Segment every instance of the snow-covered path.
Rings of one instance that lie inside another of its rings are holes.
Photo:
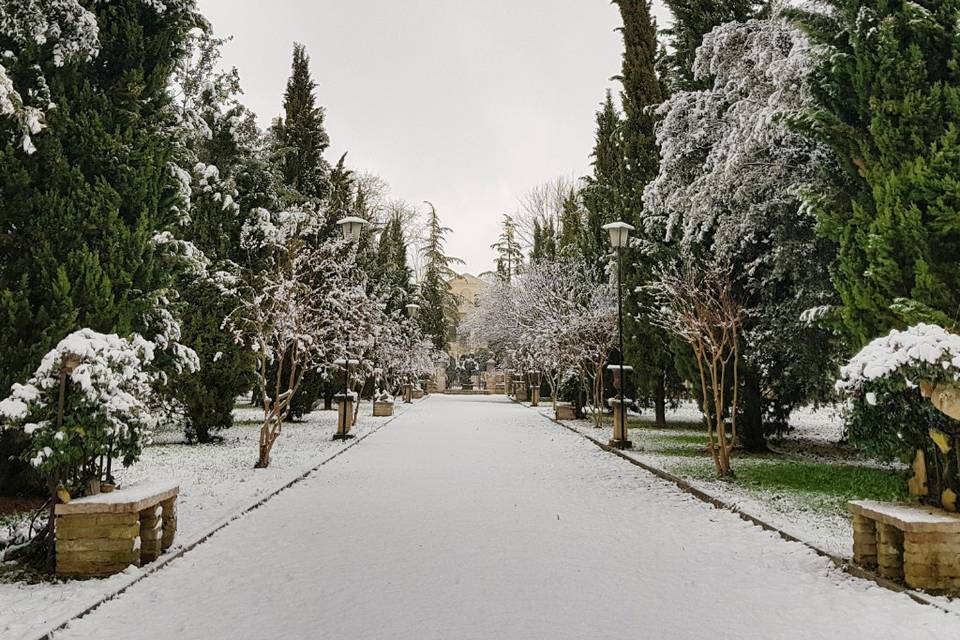
[[[536,412],[499,398],[431,397],[310,478],[230,526],[199,547],[58,634],[55,638],[231,638],[456,639],[753,638],[919,639],[960,637],[960,618],[834,571],[828,560],[697,501],[549,422]]]

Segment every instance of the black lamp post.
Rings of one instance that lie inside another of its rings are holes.
[[[343,363],[343,393],[338,398],[338,427],[333,439],[338,440],[350,439],[354,437],[350,432],[352,425],[353,411],[349,380],[352,368],[360,363],[350,359],[350,337],[349,329],[346,333],[345,355],[343,359],[335,364]],[[369,223],[360,217],[347,217],[337,222],[337,226],[340,230],[344,239],[356,246],[359,242],[364,227]],[[348,271],[348,280],[351,275]]]
[[[623,317],[622,286],[622,257],[623,249],[629,245],[630,234],[636,228],[624,222],[620,221],[603,226],[609,232],[611,245],[617,251],[617,291],[618,313],[618,337],[620,361],[619,366],[619,374],[618,397],[614,402],[614,421],[613,438],[610,442],[610,446],[620,449],[629,449],[633,447],[628,435],[627,409],[624,393],[626,385],[624,359]]]

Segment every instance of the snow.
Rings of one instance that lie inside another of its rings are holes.
[[[906,330],[892,330],[888,335],[875,339],[856,355],[841,371],[841,376],[836,386],[839,391],[848,392],[856,390],[873,381],[901,373],[905,375],[925,366],[936,365],[942,369],[944,378],[960,381],[960,336],[939,326],[921,323]]]
[[[159,494],[166,494],[178,486],[176,480],[151,479],[134,483],[111,492],[73,499],[67,505],[57,505],[57,513],[68,512],[83,512],[82,508],[76,509],[85,505],[95,505],[99,507],[107,507],[115,505],[132,504],[147,500]]]
[[[210,540],[53,637],[58,638],[308,638],[578,638],[654,637],[665,640],[712,636],[743,639],[840,638],[949,638],[960,634],[960,618],[846,574],[804,546],[785,541],[722,510],[716,510],[549,422],[536,412],[496,397],[435,397],[417,405],[360,446],[215,535]]]
[[[711,476],[713,463],[704,451],[703,458],[693,458],[657,452],[656,439],[663,436],[664,432],[646,429],[642,431],[631,430],[630,436],[636,448],[623,453],[652,467],[680,476],[694,487],[797,538],[838,557],[850,558],[852,554],[852,527],[846,510],[840,512],[815,496],[802,497],[787,491],[775,491],[750,488],[716,479]],[[837,446],[844,434],[843,422],[837,409],[828,407],[820,409],[805,408],[795,411],[791,417],[791,431],[788,441],[800,441],[816,445]],[[687,402],[668,412],[669,435],[687,434],[677,428],[702,421],[702,414],[695,404]],[[608,419],[603,428],[595,428],[592,422],[584,420],[565,423],[584,435],[604,443],[612,439],[612,430]],[[692,477],[688,472],[692,466],[702,467],[704,475]],[[706,433],[698,428],[694,433],[703,435],[705,449]],[[540,412],[547,416],[550,412],[544,407]],[[768,463],[764,461],[750,461],[759,464]],[[734,472],[738,462],[734,459]]]
[[[157,434],[155,444],[146,448],[141,462],[116,474],[122,487],[145,481],[166,478],[175,479],[181,488],[178,500],[178,534],[172,553],[200,538],[255,502],[281,488],[349,444],[331,441],[336,429],[336,412],[313,412],[303,422],[286,425],[274,449],[271,469],[254,470],[262,409],[247,407],[235,410],[236,426],[221,434],[225,440],[222,444],[184,445],[182,432],[174,431]],[[38,637],[60,622],[82,611],[106,594],[124,586],[139,575],[139,569],[128,575],[114,576],[104,580],[78,581],[33,585],[0,583],[0,638],[7,640]],[[362,403],[355,432],[359,437],[369,433],[390,419],[373,418],[370,403]],[[397,404],[397,413],[401,415],[407,406]]]

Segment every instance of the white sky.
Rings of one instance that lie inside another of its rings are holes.
[[[617,87],[608,79],[619,71],[621,47],[618,10],[606,0],[274,0],[198,0],[218,36],[235,36],[225,51],[225,65],[239,67],[247,105],[257,112],[264,127],[279,113],[294,40],[304,43],[310,53],[319,102],[327,108],[327,128],[333,142],[327,158],[333,163],[346,150],[351,168],[378,174],[391,184],[394,196],[416,203],[429,199],[436,205],[444,223],[455,231],[449,239],[449,252],[467,261],[466,270],[476,274],[492,268],[493,253],[488,246],[496,241],[501,214],[515,212],[518,199],[532,187],[561,175],[586,175],[593,143],[594,115],[607,87]],[[661,26],[667,13],[658,8]]]

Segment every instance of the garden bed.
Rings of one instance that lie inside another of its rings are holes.
[[[195,541],[252,504],[278,490],[351,443],[331,441],[336,428],[337,411],[319,411],[309,414],[302,422],[286,424],[273,452],[271,468],[264,470],[254,470],[262,409],[239,405],[235,412],[236,426],[221,433],[224,442],[206,445],[186,445],[181,431],[162,432],[156,435],[154,444],[146,448],[142,459],[133,467],[117,474],[118,481],[125,486],[144,479],[168,478],[176,480],[180,486],[178,534],[170,554]],[[16,563],[0,563],[0,638],[37,638],[69,616],[79,613],[105,595],[123,587],[140,575],[140,569],[132,568],[125,573],[101,580],[56,580],[30,572]],[[355,433],[360,438],[391,418],[371,418],[372,406],[365,402],[361,406]],[[31,513],[21,511],[17,523],[24,523]],[[12,525],[15,519],[8,514],[5,521]]]

